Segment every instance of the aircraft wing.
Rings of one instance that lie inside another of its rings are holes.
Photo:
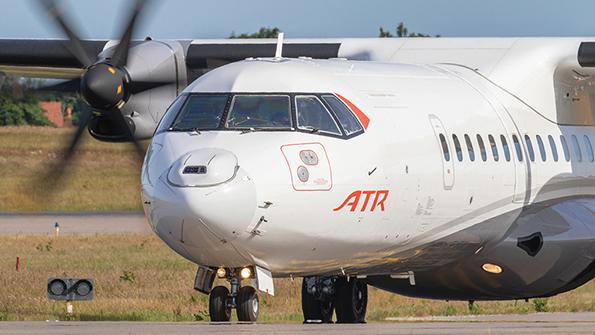
[[[47,78],[68,79],[79,77],[82,73],[83,66],[70,51],[72,44],[69,40],[49,39],[0,39],[0,72],[9,75]],[[177,43],[182,45],[185,52],[185,62],[189,73],[198,73],[194,77],[219,66],[251,57],[272,57],[275,53],[277,40],[271,39],[261,39],[259,40],[192,40],[163,41],[170,44]],[[318,40],[296,40],[285,42],[283,56],[292,57],[332,58],[338,56],[339,49],[341,44],[336,41]],[[107,47],[113,46],[112,42],[105,40],[88,40],[82,41],[84,49],[91,55],[98,55]]]
[[[30,39],[0,39],[0,72],[7,75],[37,77],[46,78],[69,79],[78,77],[82,72],[83,67],[71,53],[69,49],[71,42],[66,40]],[[89,54],[99,54],[108,41],[102,41],[94,40],[92,41],[83,41],[83,47],[87,50]]]

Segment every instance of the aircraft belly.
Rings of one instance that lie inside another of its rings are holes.
[[[396,293],[418,297],[459,300],[486,300],[519,299],[557,294],[580,285],[595,276],[595,222],[592,209],[595,204],[595,197],[584,197],[576,199],[563,199],[556,203],[536,204],[524,208],[517,219],[502,238],[490,244],[474,243],[484,240],[481,232],[490,230],[493,225],[497,224],[497,218],[475,226],[420,248],[422,257],[412,257],[409,266],[399,268],[400,271],[415,271],[415,286],[410,285],[407,281],[392,278],[386,275],[369,277],[370,284]],[[481,268],[486,263],[499,265],[503,271],[499,274],[489,273]],[[535,243],[521,247],[521,241],[533,236]]]

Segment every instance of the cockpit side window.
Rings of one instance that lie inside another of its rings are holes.
[[[331,95],[325,95],[321,98],[326,102],[337,117],[347,136],[363,131],[362,126],[351,111],[336,97]]]
[[[231,129],[292,129],[291,117],[290,100],[289,96],[283,95],[235,95],[233,99],[229,114],[224,127]]]
[[[189,96],[186,102],[177,116],[169,130],[176,131],[203,130],[208,130],[217,129],[221,122],[225,109],[229,95],[225,94],[211,94],[207,95],[193,95]]]
[[[155,134],[158,134],[169,129],[180,110],[183,106],[188,96],[186,95],[179,95],[176,99],[170,106],[164,114],[156,131]]]
[[[297,96],[295,99],[296,103],[297,121],[298,127],[299,129],[313,132],[319,132],[333,134],[341,136],[341,132],[336,122],[322,103],[316,96]]]

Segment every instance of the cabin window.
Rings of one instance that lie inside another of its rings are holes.
[[[488,135],[488,139],[490,144],[493,156],[493,157],[496,162],[499,161],[499,154],[497,146],[493,136],[492,135]]]
[[[299,129],[309,131],[315,133],[317,132],[341,135],[338,125],[328,111],[316,96],[297,96],[296,99],[297,124]]]
[[[575,153],[576,153],[578,161],[581,162],[582,162],[582,154],[581,150],[580,145],[576,136],[574,135],[572,135],[572,141]]]
[[[226,128],[235,129],[291,129],[291,119],[290,100],[289,96],[283,95],[235,95],[233,99],[232,104],[225,126]]]
[[[500,136],[500,137],[503,149],[503,153],[504,151],[506,161],[509,162],[511,161],[511,154],[506,137],[503,135]]]
[[[545,162],[547,158],[546,155],[545,147],[541,137],[538,135],[536,135],[536,137],[540,153],[541,158],[543,162]]]
[[[463,161],[463,157],[462,148],[457,136],[453,134],[452,136],[455,147],[457,158],[459,161]]]
[[[513,140],[517,157],[518,161],[522,162],[523,160],[523,152],[522,147],[518,138],[516,135],[513,135]]]
[[[485,146],[482,138],[481,135],[477,134],[477,139],[480,150],[481,155],[482,159],[484,162],[487,161],[487,154]]]
[[[535,161],[535,154],[530,137],[527,135],[525,135],[525,139],[529,155],[530,160],[533,162]]]
[[[208,130],[217,129],[220,125],[228,99],[229,95],[225,94],[207,94],[205,95],[190,95],[178,114],[169,130],[175,131]],[[176,104],[171,106],[174,108]]]
[[[549,134],[548,139],[550,146],[552,155],[555,162],[558,162],[559,158],[557,150],[557,147],[553,137],[550,135]]]
[[[465,134],[464,136],[467,148],[470,161],[475,161],[475,154],[472,142],[469,136],[470,135]]]
[[[362,126],[354,115],[337,97],[330,95],[325,95],[321,97],[328,105],[337,117],[343,129],[348,136],[358,132],[364,131]]]
[[[450,160],[450,154],[448,144],[444,135],[445,134],[440,134],[439,136],[441,144],[444,157],[444,158],[448,163]]]
[[[594,163],[595,159],[592,145],[588,136],[586,135],[584,135],[584,140],[587,152],[587,156],[589,161]]]
[[[561,134],[560,138],[562,145],[564,156],[566,161],[569,162],[570,160],[570,154],[569,147],[567,143],[566,138],[562,135]]]

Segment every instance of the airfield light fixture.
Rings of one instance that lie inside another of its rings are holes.
[[[93,294],[94,280],[89,278],[49,278],[47,288],[48,299],[53,300],[75,301],[78,300],[93,300]]]
[[[486,272],[494,274],[498,274],[502,273],[502,268],[498,265],[490,263],[486,263],[482,265],[482,269]]]
[[[243,279],[247,279],[251,277],[252,275],[252,271],[250,267],[245,267],[241,269],[240,274],[241,278]]]

